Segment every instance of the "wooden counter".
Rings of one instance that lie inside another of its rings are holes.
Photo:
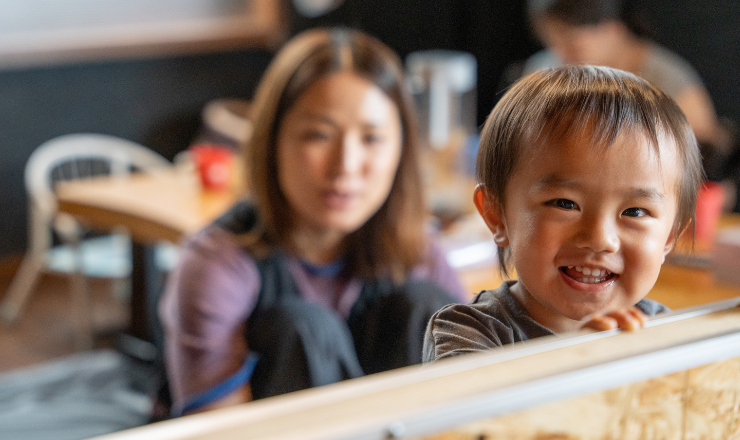
[[[261,439],[280,440],[431,438],[441,440],[512,439],[533,440],[556,439],[640,439],[735,438],[739,428],[738,407],[740,392],[740,299],[714,305],[715,311],[697,310],[686,314],[666,315],[639,332],[580,333],[569,337],[545,337],[491,351],[445,360],[424,367],[414,366],[318,388],[262,400],[222,410],[195,415],[104,436],[98,440],[196,439],[201,440]]]

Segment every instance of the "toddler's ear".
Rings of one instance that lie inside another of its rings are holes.
[[[666,242],[664,247],[663,258],[663,264],[667,256],[673,249],[675,245],[677,236],[679,236],[686,230],[685,226],[681,231],[677,231],[675,227],[672,229]]]
[[[479,184],[475,189],[474,194],[474,202],[479,213],[484,220],[492,234],[495,242],[499,247],[505,247],[509,245],[509,241],[502,213],[497,203],[496,205]]]

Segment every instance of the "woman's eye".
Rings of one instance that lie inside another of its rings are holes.
[[[377,134],[367,134],[365,135],[364,136],[364,142],[367,144],[375,144],[379,143],[383,141],[383,137]]]
[[[634,208],[629,208],[623,211],[622,215],[630,217],[640,217],[648,215],[648,213],[645,209],[633,207]]]
[[[577,209],[578,205],[574,202],[570,200],[566,199],[554,199],[547,202],[548,205],[562,209],[570,210]]]
[[[304,139],[308,141],[323,141],[327,140],[331,137],[330,136],[327,132],[315,130],[311,130],[313,131],[308,131],[304,133]]]

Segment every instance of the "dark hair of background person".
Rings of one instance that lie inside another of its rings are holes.
[[[639,37],[654,40],[656,35],[649,23],[645,10],[634,0],[528,0],[527,4],[530,23],[535,29],[537,19],[544,17],[554,18],[575,26],[595,25],[608,21],[620,21],[635,35]]]
[[[660,154],[659,140],[662,135],[677,148],[682,167],[678,189],[678,209],[674,226],[676,241],[682,230],[693,225],[697,191],[703,179],[701,156],[694,134],[683,113],[673,100],[654,86],[632,74],[607,67],[583,66],[568,66],[538,71],[521,79],[505,94],[490,114],[484,126],[476,162],[476,176],[487,197],[492,198],[496,206],[503,207],[506,185],[525,154],[532,158],[530,151],[568,136],[591,138],[595,148],[608,148],[619,135],[644,136],[655,151]],[[499,248],[498,256],[502,272],[507,276],[508,248]]]
[[[347,265],[355,275],[366,278],[387,276],[399,281],[420,262],[425,251],[424,220],[426,212],[419,166],[419,150],[418,123],[411,95],[407,92],[401,61],[393,51],[378,40],[366,34],[344,28],[308,30],[293,38],[276,56],[268,68],[256,91],[253,106],[253,136],[246,146],[245,162],[249,175],[250,189],[261,220],[256,232],[245,238],[249,248],[258,255],[275,246],[290,248],[290,234],[293,227],[291,209],[279,186],[276,154],[278,131],[285,115],[307,88],[320,79],[337,72],[349,71],[369,80],[384,92],[398,108],[402,130],[402,151],[396,175],[387,200],[381,207],[362,227],[347,237]]]

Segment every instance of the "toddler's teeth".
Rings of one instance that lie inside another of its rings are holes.
[[[593,269],[591,272],[591,273],[594,277],[598,277],[602,274],[601,273],[600,269]]]
[[[571,269],[575,266],[567,266],[569,270],[570,269]]]
[[[577,266],[575,267],[576,271],[582,272],[583,268],[581,266]]]
[[[584,267],[582,271],[584,275],[588,276],[591,275],[592,272],[590,268],[586,267]]]

